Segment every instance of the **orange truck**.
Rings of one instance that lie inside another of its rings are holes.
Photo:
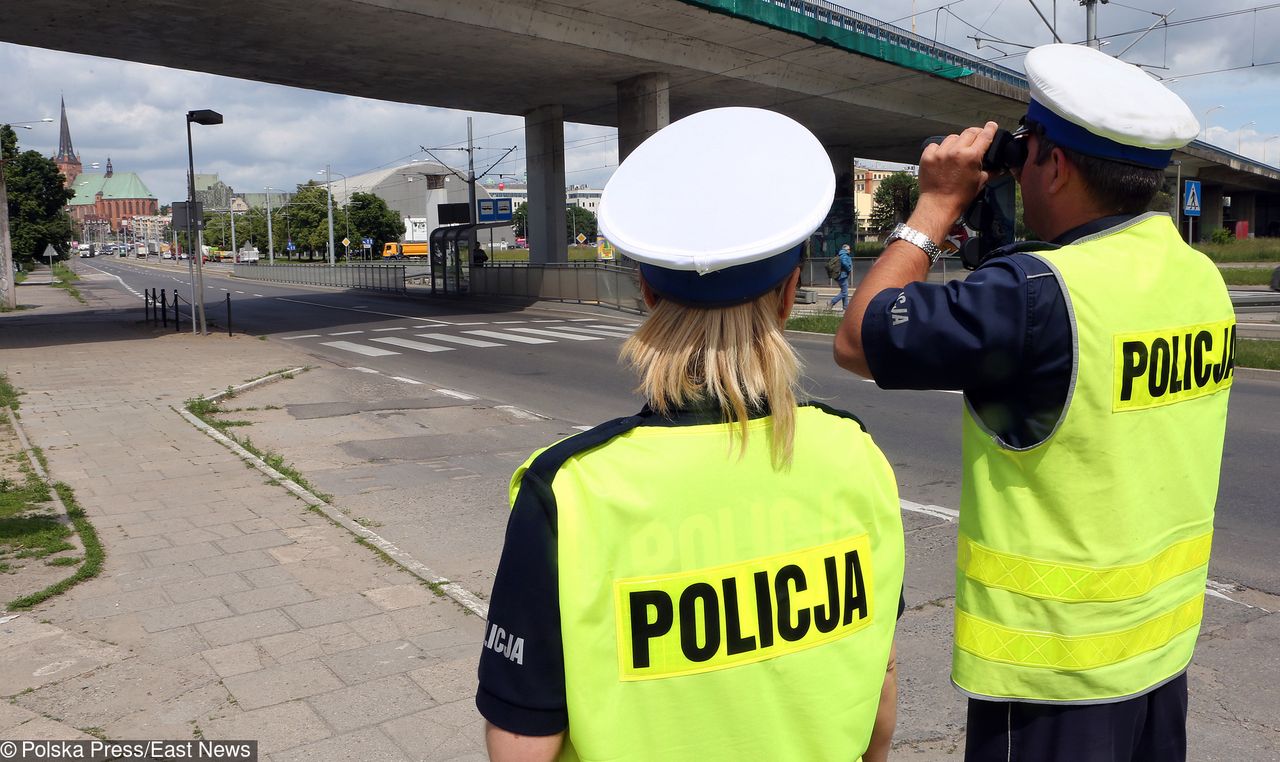
[[[429,256],[430,252],[428,243],[408,243],[386,242],[381,257],[386,258],[402,259],[407,258],[424,258]]]

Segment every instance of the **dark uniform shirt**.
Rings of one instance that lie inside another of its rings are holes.
[[[1061,287],[1048,264],[1024,251],[1057,248],[1132,220],[1133,214],[1101,218],[1068,231],[1050,243],[1016,244],[1010,254],[993,257],[964,280],[941,284],[917,282],[900,289],[885,289],[873,298],[863,319],[862,338],[867,361],[876,384],[885,389],[943,389],[964,391],[978,418],[1009,447],[1028,448],[1044,441],[1055,428],[1068,395],[1073,367],[1072,329]]]
[[[492,590],[489,617],[479,665],[479,684],[475,703],[481,714],[494,725],[514,733],[539,736],[551,735],[566,730],[568,722],[558,588],[557,506],[550,485],[560,465],[574,455],[603,444],[637,426],[680,426],[722,423],[719,409],[700,407],[679,411],[667,419],[645,408],[639,414],[611,421],[551,446],[528,467],[515,500],[507,528],[504,548]],[[503,654],[488,642],[498,622],[509,632],[521,632],[524,643],[519,662]],[[898,617],[904,612],[905,600],[900,596]],[[753,411],[751,418],[768,414],[767,410]]]

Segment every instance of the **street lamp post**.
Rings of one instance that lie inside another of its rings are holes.
[[[1242,131],[1247,127],[1256,125],[1256,120],[1251,120],[1237,128],[1237,153],[1239,154],[1241,150],[1242,140]]]
[[[187,111],[186,123],[189,162],[187,219],[188,249],[192,247],[196,240],[193,223],[195,200],[193,152],[191,134],[191,123],[209,126],[223,124],[223,116],[218,112],[208,109]],[[199,328],[201,333],[207,333],[207,325],[204,307],[204,290],[202,274],[202,251],[198,246],[191,254],[194,260],[195,280],[193,284],[193,310],[197,310],[199,317]]]
[[[1225,108],[1225,106],[1220,104],[1205,111],[1203,115],[1204,125],[1204,131],[1203,129],[1204,138],[1207,142],[1209,139],[1209,134],[1210,126],[1208,120],[1208,116],[1215,111],[1220,110]]]
[[[3,291],[3,303],[6,309],[17,309],[16,290],[16,283],[11,245],[10,231],[7,202],[7,192],[4,175],[4,157],[0,153],[0,291]],[[28,130],[32,129],[31,124],[53,122],[52,117],[30,122],[9,122],[3,124],[13,127],[19,127]]]
[[[268,185],[265,189],[266,193],[266,208],[269,256],[269,264],[274,264],[274,242],[272,228],[272,217],[270,197],[272,188]]]
[[[325,169],[326,177],[327,203],[328,233],[328,263],[331,267],[335,265],[335,258],[333,234],[333,209],[331,179],[331,166],[327,164]]]
[[[1263,154],[1262,159],[1265,164],[1267,162],[1266,158],[1267,154],[1267,147],[1269,143],[1276,140],[1280,140],[1280,135],[1276,135],[1271,137],[1264,141],[1263,146]]]

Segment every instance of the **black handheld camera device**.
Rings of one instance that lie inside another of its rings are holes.
[[[961,218],[962,225],[973,234],[960,244],[959,251],[962,264],[969,270],[975,269],[989,258],[994,251],[1014,242],[1016,206],[1016,184],[1010,172],[1013,167],[1022,167],[1027,155],[1027,146],[1021,135],[1001,129],[997,131],[995,138],[983,158],[982,167],[990,176],[988,181]],[[930,144],[941,143],[945,136],[933,136],[924,141],[922,148]]]

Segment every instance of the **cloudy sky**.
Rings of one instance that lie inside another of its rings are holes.
[[[334,171],[349,175],[425,157],[418,148],[465,145],[467,113],[349,97],[0,43],[0,121],[19,121],[58,116],[58,95],[65,95],[74,145],[86,165],[111,159],[116,170],[138,172],[162,204],[185,196],[185,147],[182,116],[188,108],[210,106],[225,114],[226,124],[213,128],[197,128],[197,172],[216,172],[237,191],[255,191],[267,186],[291,189],[331,163]],[[1127,61],[1152,65],[1202,118],[1210,142],[1261,160],[1265,144],[1269,163],[1280,164],[1280,130],[1280,64],[1280,39],[1256,31],[1280,29],[1280,4],[1255,12],[1256,0],[1199,0],[1168,16],[1169,28],[1154,31],[1122,55]],[[1052,41],[1049,29],[1039,18],[1030,0],[960,0],[934,11],[947,0],[837,0],[841,5],[909,29],[914,9],[917,34],[1020,70],[1023,47]],[[566,124],[567,182],[601,186],[617,162],[613,129]],[[486,167],[508,147],[519,147],[496,171],[517,174],[524,172],[522,118],[474,113],[478,167]],[[1113,1],[1099,8],[1099,30],[1113,56],[1139,36],[1121,33],[1145,29],[1170,9],[1154,0]],[[1045,16],[1056,17],[1058,33],[1064,41],[1077,42],[1084,36],[1084,10],[1076,0],[1034,0]],[[19,131],[21,145],[52,155],[58,147],[57,123]],[[438,153],[443,160],[464,166],[464,152]],[[999,40],[978,45],[973,36]]]

